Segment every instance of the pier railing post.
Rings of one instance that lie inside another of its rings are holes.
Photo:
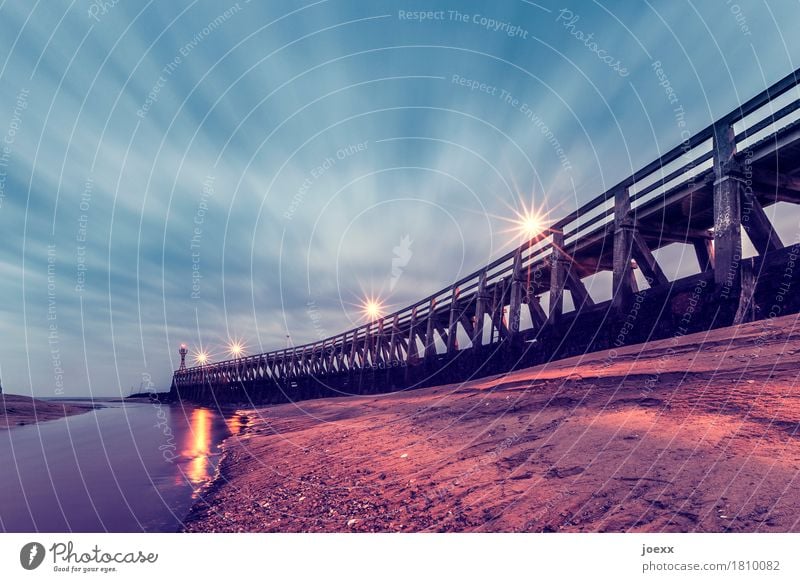
[[[429,305],[429,310],[427,320],[427,326],[425,342],[425,356],[426,360],[433,359],[436,355],[436,351],[434,334],[435,324],[434,317],[435,319],[435,310],[436,300],[432,299]]]
[[[509,337],[512,342],[517,339],[520,329],[521,308],[522,300],[522,286],[523,282],[522,275],[522,252],[520,247],[514,255],[512,273],[512,279],[509,302]]]
[[[374,342],[374,363],[378,365],[385,364],[385,360],[383,351],[384,337],[384,319],[380,318],[377,323],[377,329]]]
[[[417,307],[415,306],[412,308],[409,325],[408,342],[406,354],[406,359],[405,378],[406,384],[409,384],[413,378],[412,366],[418,363],[419,357],[417,343]]]
[[[412,308],[409,326],[408,345],[406,362],[409,366],[415,364],[419,356],[417,342],[417,308],[416,306]]]
[[[362,367],[367,367],[367,362],[370,366],[375,363],[375,359],[373,349],[374,340],[372,336],[372,330],[371,323],[368,323],[365,328],[364,351],[364,366]]]
[[[741,192],[739,170],[735,157],[736,150],[735,135],[732,125],[727,123],[717,124],[713,127],[714,145],[714,169],[715,177],[713,197],[714,213],[714,262],[715,284],[717,293],[722,299],[732,297],[738,291],[739,277],[739,264],[741,260]]]
[[[451,354],[458,351],[457,331],[458,319],[458,300],[460,292],[459,287],[454,287],[452,291],[447,334],[447,353]]]
[[[398,345],[399,341],[398,335],[398,324],[399,316],[395,315],[392,320],[388,351],[388,364],[393,365],[400,360],[400,350]]]
[[[357,361],[358,335],[358,328],[355,328],[352,333],[350,352],[348,362],[348,366],[350,373],[355,369]]]
[[[632,265],[632,257],[634,230],[634,220],[631,214],[631,207],[628,187],[622,187],[615,192],[614,201],[614,235],[613,258],[613,287],[612,306],[617,313],[621,313],[630,306],[635,288],[635,280]]]
[[[563,254],[564,244],[564,235],[562,230],[552,228],[551,233],[552,239],[551,243],[550,266],[550,290],[549,323],[554,324],[560,319],[563,313],[563,295],[565,287],[567,262]]]
[[[487,304],[490,298],[486,291],[486,271],[482,271],[479,276],[477,294],[476,293],[475,316],[474,328],[472,342],[473,347],[481,347],[483,343],[484,322]]]

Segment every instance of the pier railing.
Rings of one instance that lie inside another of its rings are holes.
[[[686,136],[682,143],[548,227],[528,241],[476,271],[398,311],[324,339],[294,347],[178,370],[174,374],[173,389],[180,392],[241,384],[290,386],[299,378],[340,377],[358,370],[406,367],[443,360],[463,350],[526,340],[563,321],[567,291],[576,314],[597,307],[583,280],[602,271],[613,272],[612,300],[602,306],[613,314],[623,313],[640,290],[635,271],[639,269],[651,288],[672,285],[653,252],[675,242],[692,245],[701,271],[713,277],[716,296],[741,301],[741,230],[742,226],[761,257],[784,247],[762,209],[777,202],[800,203],[800,180],[791,174],[798,168],[800,101],[797,70],[698,133]]]

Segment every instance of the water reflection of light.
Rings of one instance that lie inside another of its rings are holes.
[[[248,417],[244,414],[236,414],[226,419],[226,422],[228,429],[232,435],[237,435],[241,434],[248,423]]]
[[[198,408],[193,410],[190,420],[190,429],[188,433],[183,454],[190,459],[186,472],[188,480],[195,485],[201,485],[209,479],[210,467],[211,430],[212,418],[209,409]]]

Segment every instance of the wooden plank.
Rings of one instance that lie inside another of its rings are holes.
[[[754,167],[752,170],[752,178],[757,183],[766,184],[775,188],[780,188],[800,193],[800,177],[790,175],[773,170],[766,170]]]
[[[767,205],[778,202],[786,202],[792,204],[800,204],[800,191],[795,190],[762,183],[756,182],[753,187],[758,191],[758,195],[767,199],[768,203]]]
[[[754,153],[750,159],[751,162],[756,162],[762,159],[772,157],[778,152],[787,147],[791,147],[800,142],[800,127],[795,123],[788,127],[788,131],[783,131],[761,140],[748,149]]]
[[[663,242],[670,243],[676,242],[681,243],[689,243],[698,240],[713,240],[713,233],[708,230],[693,228],[677,228],[649,226],[642,225],[641,222],[637,222],[636,228],[640,234]]]

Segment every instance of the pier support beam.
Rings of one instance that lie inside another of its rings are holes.
[[[419,357],[417,342],[417,307],[412,307],[406,352],[406,365],[404,375],[407,385],[413,377],[412,374],[412,367],[418,364],[420,358]]]
[[[454,287],[452,291],[451,301],[447,334],[447,353],[451,354],[458,351],[459,348],[457,338],[457,329],[459,313],[458,312],[458,300],[460,292],[459,287]]]
[[[570,256],[567,271],[567,287],[570,291],[575,309],[577,311],[584,307],[592,307],[594,302],[577,272],[577,265]]]
[[[350,348],[349,361],[349,366],[351,373],[354,368],[357,362],[357,358],[358,350],[357,352],[358,342],[358,329],[353,330]]]
[[[372,334],[371,323],[368,323],[365,328],[365,334],[363,356],[363,368],[374,363],[373,345],[374,341]]]
[[[617,313],[621,313],[628,309],[632,302],[633,294],[636,290],[635,277],[632,266],[632,259],[634,228],[634,221],[630,214],[631,209],[629,192],[627,186],[619,189],[615,192],[614,222],[613,271],[613,285],[612,306]]]
[[[563,254],[564,240],[564,236],[563,231],[552,229],[552,236],[550,262],[550,311],[548,320],[550,324],[556,323],[561,317],[563,313],[563,295],[566,279],[567,261]]]
[[[495,337],[494,332],[497,332],[496,340],[502,340],[508,336],[508,332],[505,315],[505,298],[507,290],[506,279],[502,279],[494,283],[493,292],[491,317],[492,323],[492,333],[490,337],[490,343],[495,342]]]
[[[437,354],[436,350],[434,333],[435,327],[435,309],[436,303],[435,299],[432,299],[429,305],[429,310],[427,318],[427,327],[425,341],[425,359],[433,359]]]
[[[693,245],[699,266],[701,271],[704,272],[712,271],[714,268],[714,248],[711,239],[694,239]]]
[[[777,250],[784,246],[779,236],[773,227],[762,206],[751,187],[744,185],[742,193],[742,226],[761,257],[769,252]]]
[[[520,330],[521,307],[522,299],[522,264],[521,249],[518,249],[514,256],[512,272],[512,279],[509,303],[509,336],[512,341],[517,338]]]
[[[533,326],[537,331],[547,323],[547,315],[542,308],[540,302],[540,297],[532,294],[527,300],[526,304],[527,304]]]
[[[398,326],[399,315],[395,315],[392,320],[388,352],[388,364],[393,364],[401,359],[400,354]]]
[[[666,285],[669,281],[651,251],[645,240],[637,231],[634,226],[633,233],[633,247],[632,251],[639,267],[651,286]]]
[[[735,152],[735,136],[733,128],[729,123],[714,125],[714,167],[715,177],[713,197],[714,211],[715,282],[717,294],[724,298],[731,296],[739,287],[739,265],[741,258],[741,190],[737,164],[734,158]]]
[[[754,270],[754,260],[751,258],[742,261],[741,270],[741,285],[738,308],[734,318],[734,325],[755,321],[757,309],[754,300],[755,289],[757,282]]]
[[[472,343],[473,347],[480,347],[483,343],[484,323],[486,308],[490,299],[486,291],[486,272],[484,271],[479,274],[478,287],[476,297],[474,327],[472,337]]]
[[[409,327],[407,354],[407,361],[408,365],[415,364],[419,358],[417,342],[417,307],[412,308],[412,309]]]

